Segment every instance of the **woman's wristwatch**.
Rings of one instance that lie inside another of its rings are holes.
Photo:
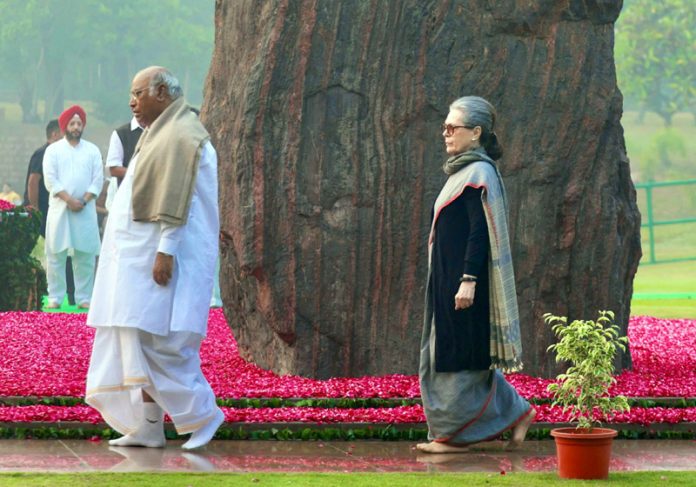
[[[459,282],[475,282],[477,281],[477,277],[475,276],[467,275],[463,275],[459,278]]]

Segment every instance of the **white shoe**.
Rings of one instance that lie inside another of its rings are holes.
[[[155,448],[161,448],[165,446],[166,440],[164,434],[164,411],[155,403],[148,402],[144,404],[144,421],[135,432],[127,434],[120,438],[108,441],[110,446],[133,446]]]
[[[218,407],[217,411],[212,419],[202,427],[196,431],[192,433],[190,439],[182,445],[182,449],[186,450],[190,450],[204,446],[212,439],[220,425],[224,422],[224,414]]]
[[[129,434],[117,439],[109,440],[109,446],[130,447],[134,446],[137,447],[162,448],[165,446],[166,440],[162,429],[161,435],[156,437],[143,435],[140,430],[134,433]]]

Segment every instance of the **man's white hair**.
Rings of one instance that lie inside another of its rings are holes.
[[[157,86],[161,85],[165,85],[172,100],[176,100],[184,94],[177,78],[172,73],[165,69],[158,70],[151,78],[149,85],[149,94],[154,96]]]

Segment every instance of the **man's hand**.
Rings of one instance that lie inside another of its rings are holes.
[[[82,201],[75,198],[69,198],[66,202],[69,209],[74,212],[78,212],[82,210],[85,206]]]
[[[38,209],[39,207],[39,184],[41,183],[42,175],[37,173],[30,173],[28,180],[27,187],[28,198],[31,206]]]
[[[153,279],[158,285],[165,286],[168,284],[172,276],[173,268],[173,256],[159,252],[157,252],[153,270]]]
[[[121,178],[125,177],[126,171],[128,169],[122,166],[111,166],[113,167],[109,167],[109,172],[111,177]]]
[[[461,310],[465,309],[469,307],[473,304],[474,299],[476,282],[461,282],[459,289],[455,297],[455,310]]]

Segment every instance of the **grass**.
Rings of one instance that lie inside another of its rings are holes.
[[[634,293],[691,293],[696,294],[696,260],[690,261],[650,265],[640,265],[634,283]]]
[[[357,473],[349,474],[327,473],[310,473],[306,474],[288,473],[200,474],[158,473],[88,473],[66,474],[36,474],[19,473],[15,474],[0,474],[0,484],[4,487],[31,486],[60,487],[91,487],[95,485],[102,487],[129,486],[168,487],[247,486],[263,485],[270,486],[336,486],[369,487],[385,486],[394,487],[411,487],[415,485],[426,487],[450,487],[454,485],[464,485],[471,487],[496,485],[522,487],[574,486],[581,487],[598,485],[597,481],[574,481],[562,480],[552,473],[539,474],[535,473],[463,473],[459,474],[441,473],[434,474],[412,473]],[[696,472],[665,472],[652,472],[613,473],[601,485],[636,487],[661,485],[678,486],[696,486]]]
[[[649,179],[642,174],[654,173],[654,179],[662,181],[677,179],[696,178],[696,167],[692,164],[696,158],[696,139],[693,135],[695,123],[693,115],[685,112],[674,115],[671,130],[672,136],[679,139],[678,145],[683,145],[683,151],[673,151],[670,155],[671,164],[665,166],[655,167],[657,154],[656,149],[666,128],[662,119],[654,113],[648,112],[642,124],[638,122],[638,112],[632,111],[625,111],[621,121],[623,128],[628,156],[630,157],[632,171],[638,180]]]
[[[634,316],[644,315],[667,319],[696,319],[696,300],[651,300],[633,299],[631,306],[631,315]]]
[[[671,259],[684,258],[696,258],[696,223],[684,223],[682,224],[677,224],[658,226],[654,227],[653,235],[654,237],[654,250],[655,258],[658,262]],[[650,241],[648,228],[644,227],[641,230],[641,244],[643,252],[641,263],[648,263],[650,260]],[[696,195],[696,184],[689,187]],[[696,217],[696,209],[694,209],[689,217]]]
[[[631,315],[647,315],[662,318],[687,318],[696,319],[696,299],[662,299],[659,294],[669,294],[682,293],[696,295],[696,260],[690,261],[647,265],[644,263],[639,266],[634,282],[634,295],[653,295],[651,299],[633,298],[631,305]],[[685,247],[671,246],[662,254],[668,256],[662,258],[675,258],[680,254],[670,253],[670,249]],[[686,235],[682,237],[677,236],[677,240],[688,241],[694,237],[690,235]],[[696,255],[696,242],[692,248],[692,255]],[[659,244],[655,249],[660,249]],[[644,248],[644,254],[648,250]]]

